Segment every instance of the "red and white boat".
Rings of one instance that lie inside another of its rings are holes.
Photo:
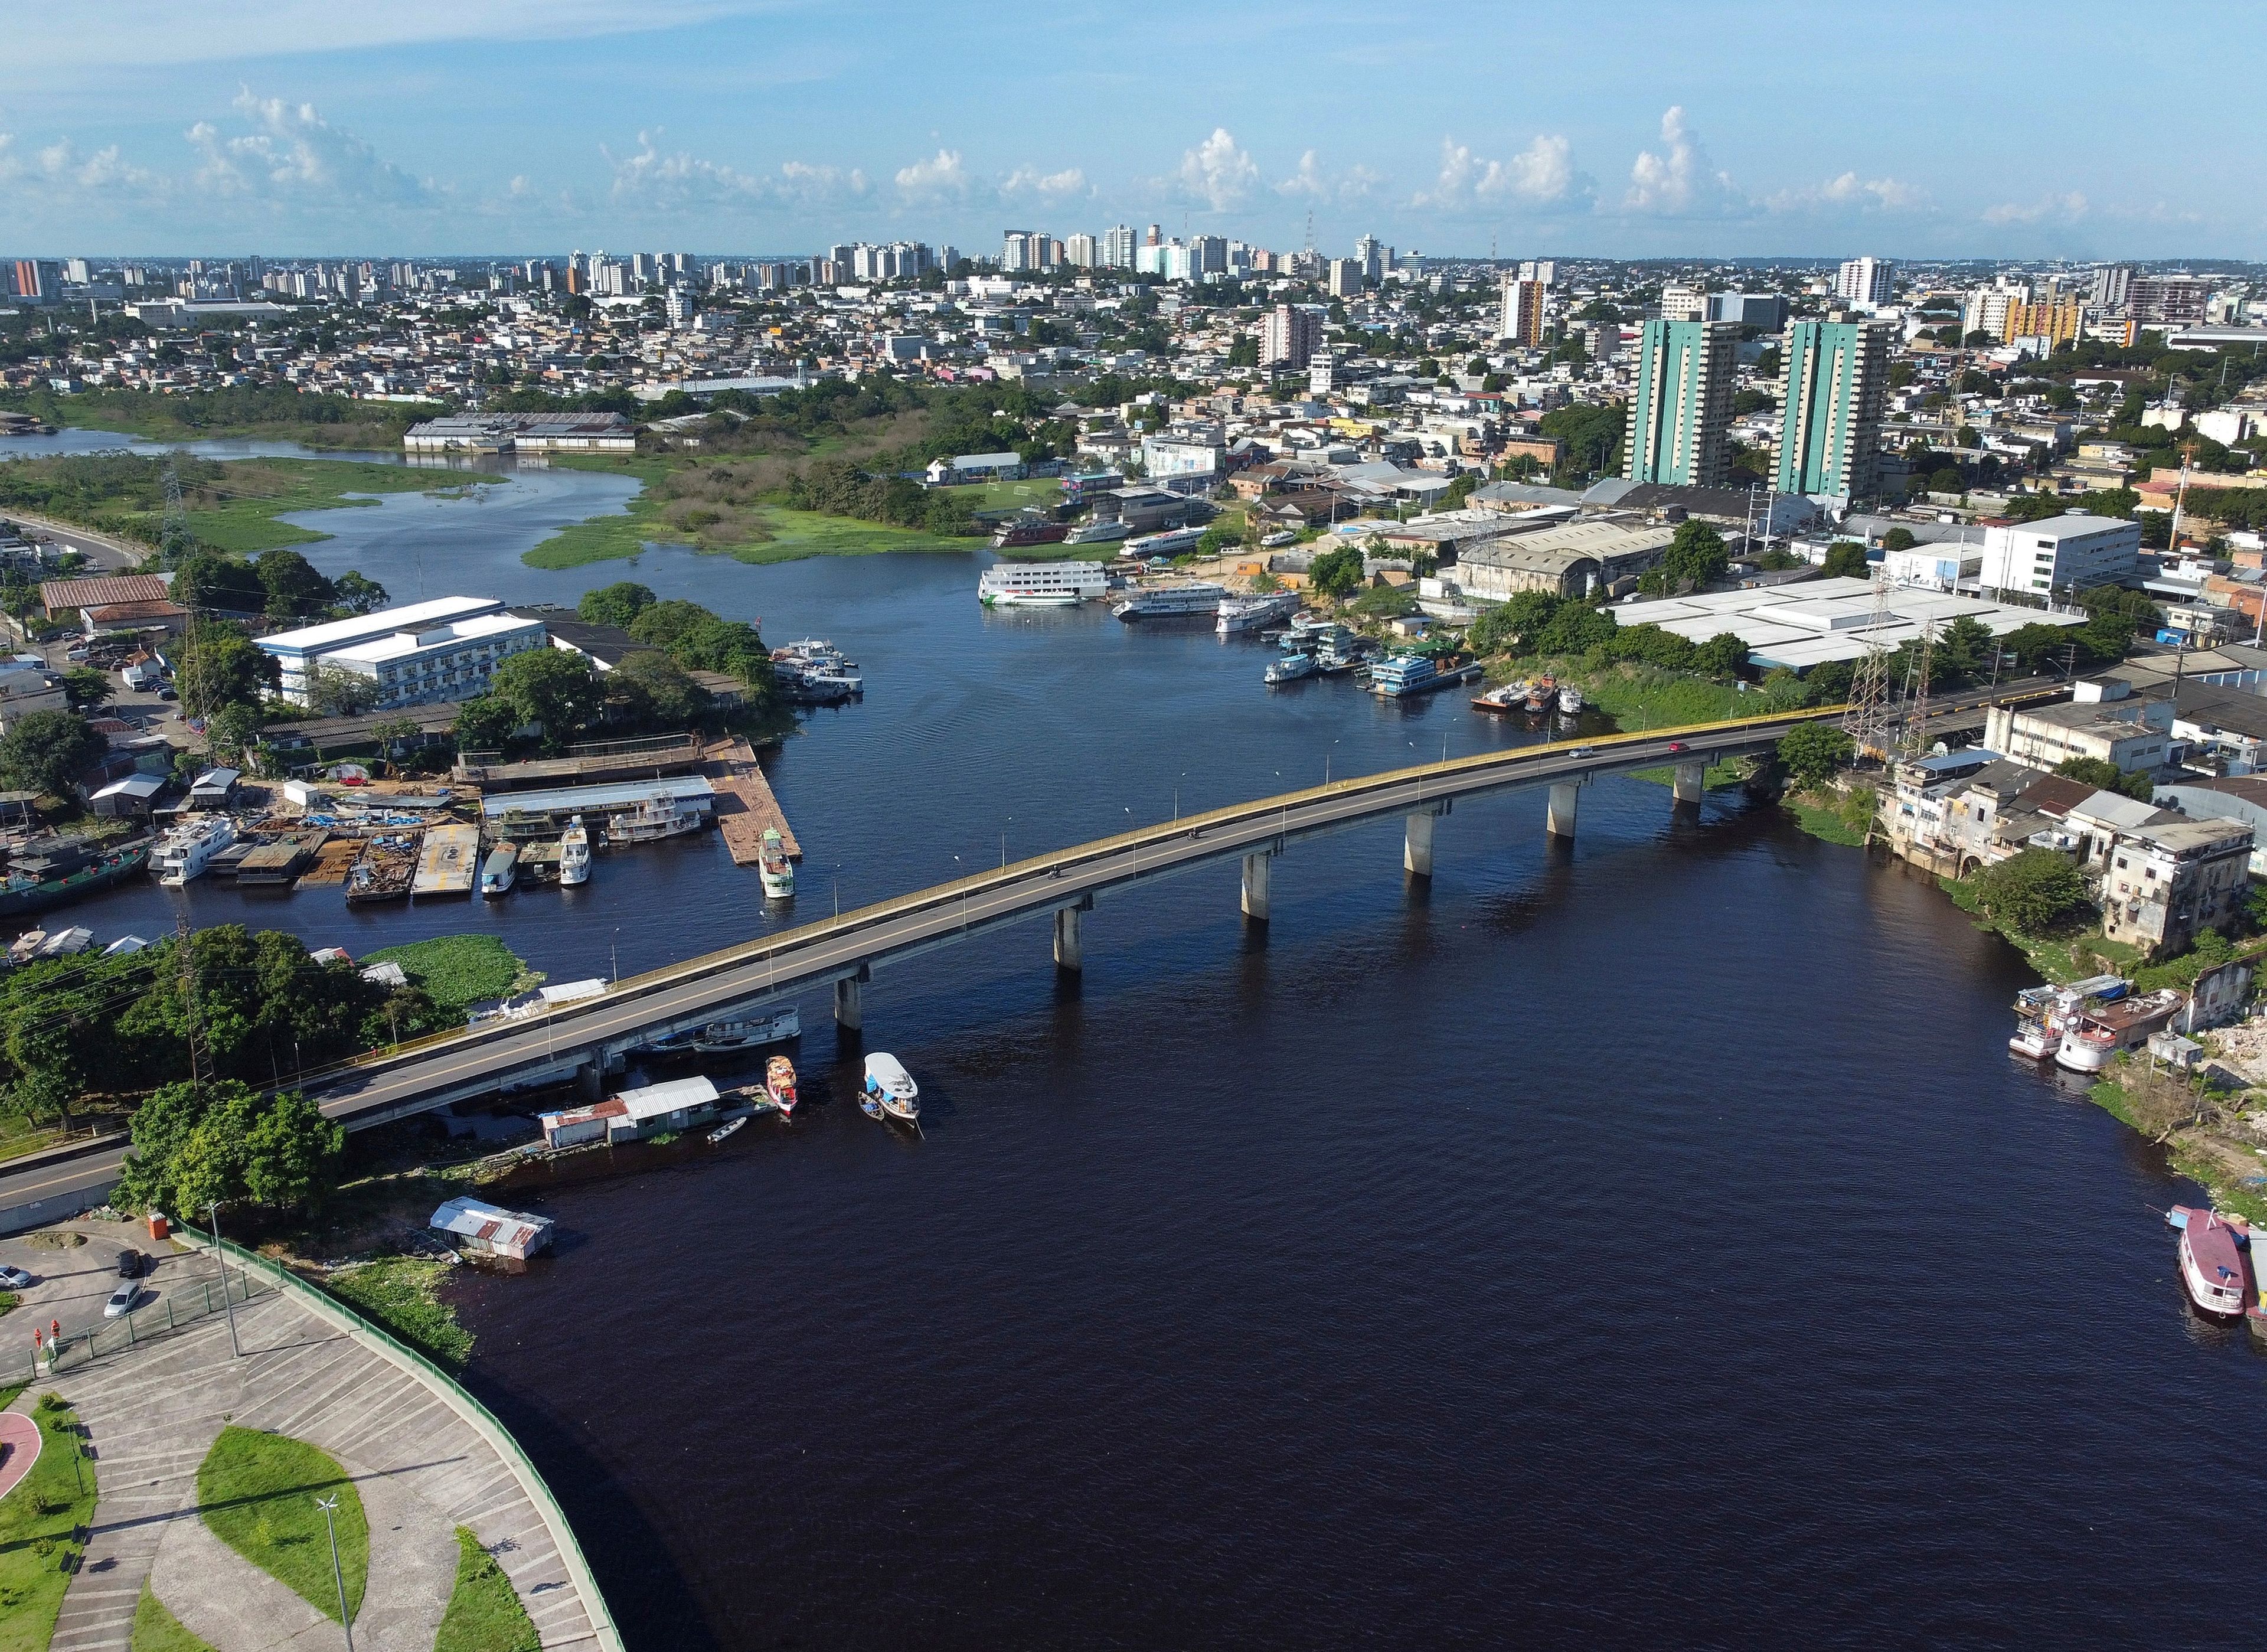
[[[2156,992],[2080,1010],[2066,1022],[2055,1056],[2059,1066],[2080,1073],[2100,1072],[2118,1052],[2142,1045],[2150,1034],[2165,1026],[2179,1010],[2184,999],[2175,988],[2162,988]]]
[[[2175,1206],[2167,1219],[2182,1229],[2179,1253],[2183,1283],[2190,1300],[2200,1311],[2217,1319],[2241,1318],[2252,1298],[2253,1284],[2247,1249],[2249,1237],[2247,1226],[2212,1210]]]
[[[764,1090],[783,1119],[791,1119],[797,1103],[796,1076],[790,1061],[783,1055],[774,1055],[767,1062]]]

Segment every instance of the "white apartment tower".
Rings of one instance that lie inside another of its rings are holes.
[[[1133,267],[1134,252],[1134,232],[1131,227],[1121,224],[1108,229],[1101,239],[1099,262],[1102,267],[1111,268],[1129,268]]]
[[[1834,289],[1836,297],[1852,304],[1880,305],[1889,303],[1895,265],[1890,261],[1867,255],[1840,264]]]

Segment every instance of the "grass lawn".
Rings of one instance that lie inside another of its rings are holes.
[[[936,490],[967,503],[972,511],[1009,510],[1028,505],[1055,506],[1063,503],[1063,490],[1060,479],[1050,478],[965,485]]]
[[[363,1601],[369,1566],[368,1525],[358,1494],[336,1461],[312,1445],[292,1438],[229,1426],[224,1428],[197,1472],[200,1512],[209,1528],[232,1548],[336,1621],[339,1599],[325,1516],[315,1500],[335,1496],[339,1568],[343,1572],[349,1619]]]
[[[155,1596],[145,1581],[136,1606],[129,1641],[131,1652],[216,1652],[211,1647],[184,1627]]]
[[[372,505],[376,500],[346,496],[413,492],[438,492],[494,482],[499,477],[470,472],[441,473],[372,461],[277,458],[226,462],[224,480],[193,490],[186,502],[190,529],[202,541],[224,551],[249,554],[273,547],[317,542],[331,536],[275,519],[283,513]],[[156,514],[142,513],[138,518],[140,531],[154,539],[160,522]]]
[[[504,1572],[481,1546],[471,1528],[460,1526],[455,1531],[460,1552],[454,1587],[437,1637],[433,1652],[540,1652],[540,1638]]]
[[[440,1298],[437,1288],[449,1271],[447,1263],[403,1256],[331,1274],[324,1286],[331,1294],[407,1343],[444,1364],[461,1367],[472,1351],[473,1337],[460,1323],[452,1307]]]
[[[95,1465],[77,1458],[79,1443],[76,1414],[66,1406],[44,1405],[33,1413],[43,1435],[40,1454],[28,1476],[0,1504],[0,1652],[45,1652],[71,1575],[68,1567],[79,1550],[75,1530],[91,1521],[95,1498]]]
[[[476,1002],[509,995],[540,980],[499,938],[486,934],[437,937],[375,951],[360,960],[363,966],[381,960],[394,961],[422,986],[438,1008],[460,1015]]]

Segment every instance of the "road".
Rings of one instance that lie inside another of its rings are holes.
[[[149,552],[146,547],[75,525],[11,509],[0,514],[5,519],[38,532],[63,548],[77,550],[87,558],[89,573],[115,573],[137,568]]]
[[[1434,814],[1459,797],[1764,751],[1795,726],[1838,717],[1839,707],[1732,723],[1516,748],[1352,779],[1140,829],[979,874],[618,982],[603,997],[557,1010],[538,1021],[450,1033],[336,1069],[297,1077],[328,1115],[357,1128],[547,1074],[563,1078],[601,1047],[619,1051],[646,1038],[701,1024],[770,995],[808,990],[984,929],[1088,904],[1098,894],[1231,855],[1275,853],[1291,840],[1397,815]],[[80,1158],[0,1176],[0,1212],[92,1195],[114,1183],[123,1147],[109,1146]],[[1948,726],[1970,723],[1992,691],[1977,691],[1938,702]]]

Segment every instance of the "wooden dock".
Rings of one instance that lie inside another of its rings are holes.
[[[745,738],[710,746],[704,771],[715,788],[715,818],[735,865],[757,865],[766,829],[778,830],[789,859],[802,859],[803,849]]]
[[[326,842],[319,852],[314,865],[301,875],[295,887],[306,887],[343,885],[347,880],[350,869],[361,854],[361,842],[356,838],[337,838]]]
[[[426,832],[411,891],[417,897],[470,894],[479,871],[480,827],[469,825],[453,824],[431,826]]]

